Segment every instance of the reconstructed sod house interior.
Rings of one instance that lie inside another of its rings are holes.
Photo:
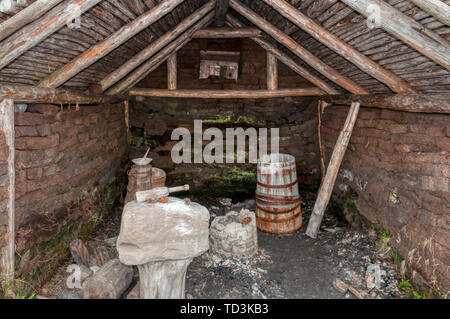
[[[67,264],[97,261],[98,266],[114,264],[115,243],[109,254],[87,244],[118,235],[125,196],[131,185],[132,159],[143,157],[149,147],[152,168],[158,168],[166,178],[160,186],[190,185],[190,191],[172,196],[190,199],[207,207],[211,217],[222,216],[242,202],[255,212],[259,243],[258,262],[241,259],[211,258],[211,251],[193,259],[185,274],[188,297],[359,298],[394,297],[413,292],[415,297],[447,297],[450,290],[450,0],[17,0],[0,1],[0,264],[2,297],[45,295],[49,283]],[[258,187],[268,186],[259,180],[259,163],[208,163],[197,161],[175,164],[170,153],[178,142],[171,133],[179,127],[195,132],[194,120],[202,120],[202,129],[219,128],[225,137],[227,128],[279,128],[279,153],[292,155],[296,178],[289,186],[297,185],[302,204],[291,232],[283,229],[285,220],[267,220],[258,215]],[[98,284],[94,274],[83,283],[84,297],[125,298],[137,276],[120,269],[115,275],[124,276],[109,295],[86,290]],[[390,282],[391,295],[384,295],[371,285],[368,266],[377,266],[383,288]],[[369,251],[352,257],[362,240],[366,237]],[[142,266],[140,295],[149,284],[143,278]],[[274,259],[265,271],[263,258]],[[256,277],[249,269],[254,266],[262,271]],[[212,278],[200,289],[202,278]],[[337,258],[328,267],[326,258]]]

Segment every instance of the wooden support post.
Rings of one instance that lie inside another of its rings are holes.
[[[450,6],[440,0],[411,0],[414,4],[424,10],[424,11],[428,13],[439,20],[444,24],[445,24],[450,27]]]
[[[215,17],[215,26],[218,27],[223,27],[225,22],[225,17],[228,10],[229,4],[229,0],[216,0]]]
[[[316,238],[327,206],[332,193],[337,176],[346,150],[350,140],[351,136],[358,114],[360,107],[359,103],[352,103],[344,126],[338,138],[326,172],[325,179],[322,181],[314,207],[306,232],[309,237]]]
[[[284,17],[288,19],[317,40],[349,61],[354,64],[363,71],[390,87],[395,93],[418,93],[415,89],[404,80],[390,71],[385,69],[343,41],[338,37],[323,27],[318,24],[312,19],[298,10],[287,2],[283,0],[262,0],[273,8]]]
[[[129,91],[130,96],[166,97],[179,98],[199,98],[206,99],[210,98],[215,99],[249,98],[251,99],[283,97],[306,96],[321,96],[324,92],[317,88],[299,88],[289,89],[267,90],[189,90],[174,90],[152,89],[145,89],[137,88]]]
[[[161,50],[154,56],[134,71],[129,75],[106,92],[106,94],[112,95],[124,93],[144,78],[166,60],[170,54],[174,53],[181,49],[186,43],[190,41],[193,34],[213,21],[214,16],[214,12],[210,12],[210,13],[172,42]]]
[[[277,90],[278,88],[278,74],[277,59],[271,52],[267,51],[267,60],[266,64],[267,74],[267,89],[270,90]]]
[[[369,94],[366,90],[350,79],[344,76],[323,62],[303,47],[298,44],[295,40],[285,34],[280,30],[258,15],[252,10],[246,7],[236,0],[230,0],[230,6],[235,10],[275,39],[286,47],[317,71],[338,85],[344,88],[354,94]]]
[[[9,154],[7,160],[8,174],[7,203],[5,211],[0,211],[0,214],[5,214],[6,218],[0,219],[7,222],[6,240],[5,241],[6,245],[4,247],[0,247],[0,269],[2,277],[7,279],[8,281],[14,279],[15,255],[15,148],[14,144],[15,140],[14,121],[14,103],[12,99],[0,99],[0,131],[2,131],[5,136],[7,149]]]
[[[29,24],[20,30],[14,33],[0,44],[0,69],[4,68],[8,64],[52,34],[60,29],[69,22],[77,18],[79,14],[83,13],[100,2],[102,0],[66,0],[45,14],[39,19]]]
[[[34,21],[61,2],[63,0],[37,0],[16,14],[0,24],[0,41],[1,41],[28,24]]]
[[[177,88],[177,54],[176,52],[172,54],[171,54],[167,60],[167,73],[168,89],[171,90],[176,90]]]
[[[100,83],[103,91],[107,90],[113,85],[125,77],[126,75],[130,73],[167,45],[172,41],[177,39],[181,35],[189,28],[200,20],[207,14],[213,10],[214,6],[214,1],[210,1],[196,11],[191,15],[182,21],[173,29],[169,31],[160,37],[153,43],[140,52],[120,67],[104,78]]]
[[[0,99],[5,98],[9,98],[14,99],[15,102],[28,103],[44,103],[67,104],[75,105],[76,104],[94,104],[111,103],[122,102],[123,98],[113,96],[86,94],[59,89],[43,88],[26,85],[0,85]]]
[[[257,37],[261,35],[262,31],[256,28],[209,28],[200,30],[194,34],[193,38],[214,38],[212,39],[219,38],[244,38]]]
[[[426,28],[421,24],[408,16],[405,15],[384,1],[376,0],[341,0],[346,4],[366,17],[374,15],[373,9],[378,7],[377,11],[378,15],[377,20],[381,28],[392,34],[412,47],[449,70],[450,68],[450,50],[448,42]]]
[[[124,102],[124,113],[126,129],[127,139],[128,144],[130,140],[130,135],[129,118],[129,102],[130,101],[126,100]]]
[[[327,83],[311,73],[297,63],[284,53],[274,46],[269,42],[259,37],[252,37],[251,39],[258,44],[267,51],[271,52],[280,61],[290,68],[293,71],[301,76],[327,93],[331,95],[336,95],[340,93],[338,91]],[[226,17],[227,23],[232,26],[239,27],[243,26],[242,22],[241,22],[234,17],[228,14]]]
[[[64,66],[56,71],[40,82],[38,86],[45,87],[55,88],[63,84],[74,76],[88,67],[106,55],[138,33],[171,11],[185,0],[166,0],[127,24],[101,42],[96,44]]]

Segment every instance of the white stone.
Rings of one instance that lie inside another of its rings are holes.
[[[187,203],[183,200],[169,196],[169,203],[151,203],[132,201],[126,204],[123,211],[121,228],[117,243],[117,248],[121,262],[127,265],[140,265],[155,261],[176,260],[192,258],[200,255],[209,249],[208,231],[209,221],[209,213],[206,208],[196,203]]]

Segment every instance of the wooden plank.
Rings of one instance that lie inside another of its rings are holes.
[[[401,95],[363,95],[359,96],[355,95],[331,95],[322,97],[323,100],[330,104],[347,105],[353,102],[359,102],[362,106],[367,107],[384,108],[399,111],[426,113],[439,113],[450,114],[450,94],[443,94],[415,95],[403,94]]]
[[[213,28],[200,30],[194,34],[193,38],[246,38],[257,37],[261,35],[261,30],[254,28],[250,28]]]
[[[181,49],[184,45],[190,41],[194,33],[213,21],[214,17],[214,12],[211,12],[181,35],[161,50],[154,56],[131,73],[125,78],[107,91],[106,94],[111,95],[120,94],[124,93],[143,79],[166,60],[170,54],[174,53]]]
[[[188,90],[184,89],[175,90],[153,89],[141,89],[137,88],[129,91],[130,96],[166,97],[177,98],[183,98],[222,99],[245,98],[253,99],[264,98],[287,97],[312,96],[321,96],[324,92],[317,88],[301,88],[289,89],[267,90]]]
[[[0,41],[6,38],[23,27],[39,18],[44,14],[64,0],[37,0],[27,7],[23,9],[19,12],[7,20],[0,24]]]
[[[271,36],[280,43],[282,44],[316,70],[335,83],[354,94],[368,94],[368,92],[357,84],[324,63],[300,45],[294,40],[272,25],[253,11],[249,9],[236,0],[230,0],[230,6],[235,10]]]
[[[26,103],[44,103],[67,104],[75,105],[76,103],[81,104],[96,104],[120,102],[124,99],[113,96],[98,95],[78,93],[66,90],[46,88],[24,85],[18,85],[0,84],[0,99],[7,98],[14,99],[15,102]]]
[[[355,125],[360,107],[360,103],[354,102],[351,106],[344,126],[338,138],[326,172],[325,179],[322,181],[309,223],[305,234],[312,238],[316,238],[327,206],[333,190],[337,175],[339,171],[346,150],[349,143],[354,126]]]
[[[7,196],[8,200],[6,210],[0,214],[7,214],[6,223],[7,221],[6,244],[4,247],[0,247],[0,269],[2,277],[8,281],[13,280],[14,276],[15,262],[15,151],[14,108],[14,103],[12,99],[0,99],[0,129],[5,135],[6,143],[9,153],[7,161],[8,171],[8,192]]]
[[[176,90],[177,88],[177,53],[173,53],[168,57],[167,62],[167,73],[168,89],[171,90]]]
[[[37,85],[41,87],[46,87],[55,88],[63,84],[74,76],[94,63],[128,40],[135,35],[140,32],[171,11],[182,2],[186,0],[168,0],[161,3],[121,28],[104,40],[95,45],[49,76]]]
[[[134,70],[140,65],[146,61],[160,50],[182,34],[190,27],[214,9],[214,1],[209,1],[209,2],[196,11],[177,25],[177,27],[171,30],[160,37],[153,43],[133,57],[120,67],[107,76],[99,83],[104,91],[106,90],[119,81]]]
[[[253,37],[252,40],[258,44],[267,51],[272,53],[279,61],[283,63],[287,66],[293,71],[301,76],[310,82],[323,90],[327,93],[333,95],[338,95],[340,91],[338,91],[324,81],[312,74],[307,70],[301,66],[284,53],[270,43],[266,40],[257,37]],[[242,26],[243,24],[238,20],[232,16],[228,14],[226,18],[227,22],[228,23],[233,26]]]
[[[267,71],[267,89],[270,90],[277,90],[278,88],[278,74],[277,59],[271,52],[267,51],[266,67]]]
[[[1,69],[30,49],[60,29],[69,22],[77,18],[79,13],[83,13],[100,2],[102,0],[66,0],[45,14],[38,20],[17,31],[0,44],[0,69]]]
[[[430,31],[413,19],[405,15],[384,1],[376,0],[341,0],[346,4],[366,17],[373,15],[373,8],[379,8],[379,23],[381,28],[392,34],[421,53],[438,63],[450,71],[450,46],[446,40],[438,41],[434,38],[430,37]]]
[[[312,19],[307,16],[285,1],[283,0],[262,0],[272,7],[283,16],[288,19],[317,40],[349,61],[354,64],[363,71],[390,87],[393,92],[400,93],[418,93],[413,87],[401,78],[393,73],[382,67],[364,55],[318,24]]]
[[[450,6],[440,0],[411,0],[414,4],[440,21],[444,24],[448,26],[450,26]]]
[[[215,26],[218,27],[223,27],[225,22],[225,17],[229,7],[229,0],[216,0],[215,17]]]

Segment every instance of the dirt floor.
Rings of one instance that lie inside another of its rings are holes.
[[[314,201],[313,196],[305,196],[303,200],[302,207],[304,228],[294,234],[281,236],[271,235],[258,232],[259,252],[251,259],[224,259],[206,253],[194,259],[188,269],[186,279],[186,298],[206,298],[359,298],[399,298],[404,297],[398,287],[398,276],[393,261],[377,249],[375,238],[351,229],[345,224],[337,221],[335,217],[326,214],[318,237],[315,241],[304,234]],[[118,208],[113,217],[85,243],[90,251],[101,248],[110,259],[117,256],[114,245],[114,238],[119,233],[121,208]],[[40,298],[80,298],[79,291],[66,289],[66,267],[74,262],[71,258],[50,281],[37,294]],[[243,207],[254,208],[254,202],[250,200],[230,204],[230,200],[222,200],[207,198],[191,198],[209,208],[212,219],[231,210],[239,210]],[[138,273],[136,268],[132,284],[122,298],[137,298]],[[371,280],[370,267],[379,268],[380,281],[377,288]],[[336,280],[340,280],[351,288],[345,292],[340,291]]]

